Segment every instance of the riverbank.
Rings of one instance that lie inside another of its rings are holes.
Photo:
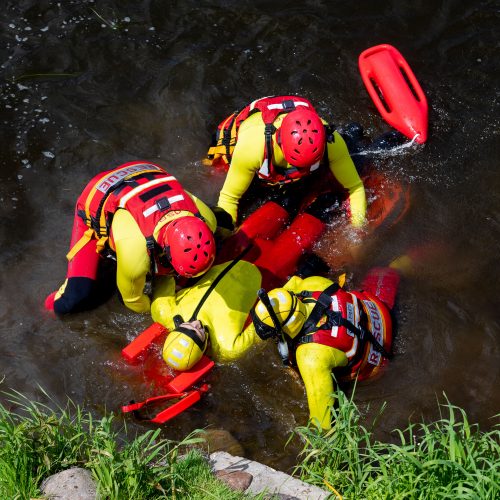
[[[304,427],[295,429],[305,444],[300,461],[292,475],[310,485],[310,493],[302,493],[294,479],[260,464],[226,454],[206,454],[201,431],[195,431],[179,443],[160,438],[160,428],[132,437],[125,428],[118,428],[115,416],[111,414],[98,419],[70,402],[65,408],[54,409],[42,404],[28,401],[19,394],[7,395],[8,403],[0,405],[0,494],[2,498],[39,498],[42,494],[42,485],[46,479],[62,471],[78,468],[85,469],[99,497],[112,499],[131,498],[248,498],[247,494],[266,498],[266,491],[289,495],[288,491],[273,488],[272,477],[275,472],[279,484],[289,481],[298,498],[321,498],[331,493],[331,498],[467,498],[496,499],[500,494],[500,431],[497,420],[490,431],[484,432],[469,422],[465,411],[446,402],[442,407],[442,419],[429,424],[411,423],[405,430],[395,430],[393,443],[383,443],[373,438],[373,428],[365,427],[361,413],[352,400],[340,393],[334,426],[329,432],[320,434],[314,428]]]

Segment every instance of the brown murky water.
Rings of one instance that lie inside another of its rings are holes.
[[[387,129],[367,95],[356,67],[360,51],[379,43],[392,43],[407,57],[430,102],[430,138],[424,147],[410,147],[377,162],[378,169],[411,185],[412,205],[404,220],[390,231],[371,238],[359,263],[347,267],[349,283],[358,284],[369,266],[379,265],[424,242],[440,251],[402,283],[397,311],[396,357],[381,380],[357,388],[356,401],[364,408],[389,402],[379,433],[387,439],[391,430],[413,418],[438,418],[436,400],[445,394],[486,428],[500,408],[499,373],[499,203],[498,10],[494,1],[389,2],[265,1],[92,1],[4,0],[0,16],[1,57],[0,244],[0,371],[5,389],[11,388],[43,400],[40,385],[60,403],[68,396],[100,415],[104,408],[115,410],[141,392],[140,376],[120,362],[120,349],[151,321],[127,311],[116,298],[97,310],[56,321],[42,311],[43,298],[63,280],[74,202],[84,185],[96,172],[136,158],[156,161],[172,171],[193,192],[213,204],[224,179],[200,164],[215,125],[230,111],[261,95],[302,93],[317,104],[322,114],[340,124],[358,120],[372,137]],[[197,426],[228,430],[240,442],[247,456],[285,470],[292,465],[299,443],[285,444],[292,428],[308,419],[305,398],[301,383],[282,370],[272,345],[256,363],[252,354],[239,363],[218,367],[211,376],[212,392],[199,404],[163,428],[166,436],[177,440]],[[336,256],[332,237],[321,248],[321,253]],[[145,430],[148,424],[131,424]]]

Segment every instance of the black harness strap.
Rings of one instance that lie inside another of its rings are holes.
[[[232,155],[231,154],[231,134],[234,123],[237,118],[239,114],[239,112],[234,112],[232,118],[229,123],[224,127],[223,132],[223,137],[221,143],[221,144],[225,146],[226,150],[226,155],[228,158],[228,160],[230,160]]]
[[[301,337],[308,335],[318,330],[317,324],[320,320],[329,310],[331,302],[331,296],[338,291],[340,287],[338,283],[334,283],[328,287],[320,294],[312,311],[302,328]],[[308,292],[302,292],[302,297],[310,297],[312,293]]]
[[[196,320],[199,312],[204,303],[207,299],[210,294],[221,280],[244,256],[251,248],[254,245],[250,244],[242,251],[238,257],[231,262],[216,278],[208,288],[195,309],[193,313],[189,322]],[[184,328],[179,326],[185,322],[183,318],[180,314],[176,314],[173,318],[175,327],[175,330],[180,331],[186,333]]]
[[[359,328],[357,327],[351,322],[345,318],[339,313],[335,313],[332,311],[327,311],[327,316],[328,316],[330,321],[330,316],[328,313],[332,313],[333,326],[343,326],[356,335],[361,342],[367,341],[371,343],[374,349],[378,352],[383,356],[389,359],[393,357],[391,353],[387,352],[385,349],[373,335],[370,330],[369,330],[363,326]]]
[[[107,222],[107,228],[101,228],[100,224],[101,214],[105,203],[110,195],[121,189],[125,184],[136,183],[136,180],[142,178],[150,179],[155,177],[157,173],[145,172],[143,173],[139,173],[131,177],[126,177],[122,179],[108,189],[103,197],[100,202],[98,207],[96,211],[96,215],[91,217],[90,221],[85,220],[86,224],[88,224],[97,234],[99,238],[103,236],[100,230],[105,230],[109,234],[109,223]],[[164,173],[159,171],[158,174]]]
[[[154,285],[154,281],[156,272],[155,251],[156,243],[153,235],[146,237],[146,244],[147,250],[150,260],[150,270],[152,286]]]
[[[371,343],[374,349],[383,356],[389,359],[393,357],[392,353],[387,352],[377,339],[373,336],[372,332],[362,325],[358,328],[350,321],[343,317],[341,313],[330,310],[331,300],[331,296],[341,287],[335,282],[321,293],[308,319],[305,323],[299,338],[297,340],[298,344],[314,342],[312,334],[319,330],[318,323],[323,316],[326,316],[328,321],[323,327],[343,326],[356,335],[357,338],[363,343],[367,341]],[[358,308],[363,315],[364,313],[362,306],[358,303]],[[310,296],[310,292],[302,292],[303,296]]]
[[[193,321],[197,319],[197,316],[203,305],[212,291],[214,290],[217,285],[222,279],[246,254],[251,248],[253,244],[249,244],[243,251],[225,268],[219,274],[211,284],[201,299],[194,311],[189,321]]]
[[[277,130],[273,123],[269,123],[265,125],[265,141],[266,151],[268,163],[268,168],[270,168],[270,166],[273,161],[273,155],[272,136],[276,131]]]
[[[176,326],[175,330],[184,334],[194,341],[195,344],[199,347],[202,352],[205,350],[208,336],[205,336],[205,341],[202,341],[200,338],[192,329],[183,327],[184,326],[177,325]]]

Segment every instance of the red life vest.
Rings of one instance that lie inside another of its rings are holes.
[[[390,352],[392,343],[392,322],[390,313],[386,306],[372,294],[365,292],[347,292],[340,288],[331,295],[331,303],[328,309],[343,319],[332,324],[327,314],[323,314],[317,325],[317,330],[298,339],[298,343],[314,342],[336,348],[345,353],[348,359],[347,367],[339,370],[340,379],[350,380],[356,377],[360,380],[374,377],[389,360],[383,354],[376,349],[373,342],[365,338],[362,341],[350,325],[353,325],[356,329],[365,328],[385,351]],[[312,298],[317,301],[322,292],[312,292]]]
[[[278,115],[291,112],[300,106],[316,111],[308,99],[298,96],[271,96],[258,99],[254,101],[240,110],[233,113],[219,124],[214,139],[213,144],[210,148],[207,155],[214,166],[221,166],[227,170],[230,166],[232,156],[237,140],[239,129],[242,122],[255,112],[261,112],[263,121],[265,125],[265,139],[266,143],[263,162],[258,172],[258,177],[270,185],[290,183],[306,176],[311,172],[319,168],[319,163],[307,168],[290,167],[285,169],[274,164],[273,155],[272,136],[277,130],[273,124]]]
[[[186,211],[201,218],[197,206],[175,178],[158,165],[142,162],[131,162],[109,171],[103,172],[90,181],[77,201],[77,213],[89,228],[79,242],[75,244],[68,255],[69,260],[91,238],[96,237],[99,241],[97,251],[102,251],[109,237],[113,215],[118,209],[126,209],[132,216],[146,239],[150,256],[154,245],[153,233],[157,224],[164,215],[171,211]]]

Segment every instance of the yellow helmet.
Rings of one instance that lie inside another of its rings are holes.
[[[283,288],[277,288],[272,290],[267,294],[261,289],[258,294],[260,299],[252,312],[252,317],[257,334],[263,339],[266,339],[273,336],[279,336],[282,332],[292,338],[296,337],[301,330],[307,318],[305,305],[298,299],[296,295]]]
[[[179,326],[168,335],[164,345],[162,354],[165,362],[173,369],[179,371],[186,371],[193,367],[201,358],[207,346],[207,334],[203,342],[194,330],[181,325]]]

